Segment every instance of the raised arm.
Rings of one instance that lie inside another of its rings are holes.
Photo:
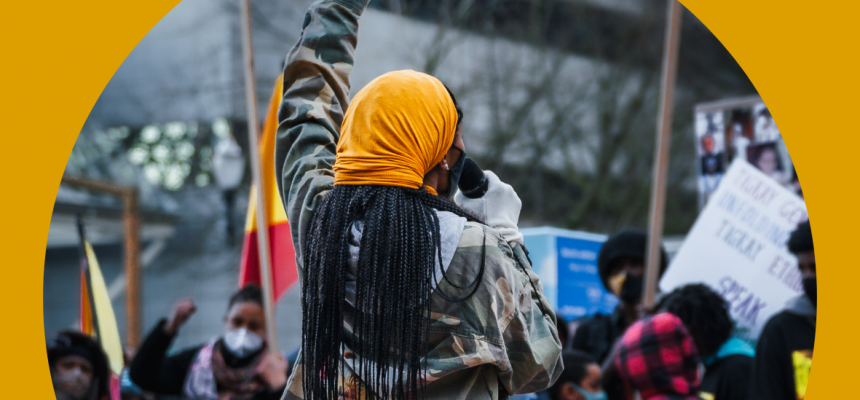
[[[144,390],[162,395],[178,395],[182,393],[182,387],[187,373],[199,350],[199,346],[195,348],[186,350],[171,356],[166,356],[176,333],[167,333],[165,329],[167,321],[162,319],[150,333],[138,350],[136,355],[129,367],[129,375],[132,381]]]
[[[344,113],[348,105],[349,83],[357,40],[358,20],[369,0],[323,0],[315,3],[306,13],[301,38],[287,56],[283,79],[284,94],[278,115],[279,123],[276,140],[275,166],[279,188],[289,221],[297,257],[297,265],[300,276],[303,272],[302,260],[304,243],[315,209],[327,192],[333,187],[336,146]]]

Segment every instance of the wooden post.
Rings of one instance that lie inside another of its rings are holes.
[[[124,191],[123,200],[124,206],[123,210],[124,230],[125,257],[126,289],[127,323],[127,345],[136,348],[140,342],[140,323],[141,319],[140,306],[140,243],[139,239],[140,225],[140,219],[137,189],[129,188]]]
[[[648,246],[646,252],[646,278],[644,282],[644,295],[643,304],[647,310],[654,305],[662,254],[662,235],[664,223],[668,169],[670,151],[673,108],[673,98],[677,72],[677,62],[680,38],[680,32],[683,8],[677,0],[668,0],[668,12],[667,16],[664,46],[664,56],[662,69],[660,106],[657,121],[657,129],[655,154],[652,177],[651,203],[649,217]]]
[[[110,184],[86,179],[64,176],[61,182],[68,185],[82,188],[93,191],[105,193],[121,198],[123,202],[125,269],[127,280],[126,306],[127,312],[127,332],[126,341],[129,346],[135,347],[139,344],[140,336],[141,307],[140,249],[139,235],[140,229],[140,215],[138,203],[138,194],[137,189]]]
[[[242,31],[242,45],[243,49],[246,107],[249,140],[254,186],[256,193],[256,209],[257,237],[265,316],[266,314],[267,343],[270,351],[277,353],[278,349],[275,322],[271,269],[271,255],[269,246],[268,223],[265,205],[266,199],[261,169],[261,162],[259,152],[259,146],[256,97],[256,87],[254,78],[253,59],[253,49],[251,37],[250,4],[249,0],[241,0],[240,4]]]

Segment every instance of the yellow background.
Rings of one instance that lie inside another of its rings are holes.
[[[0,153],[0,203],[3,264],[0,294],[4,311],[0,335],[0,398],[54,398],[45,353],[42,301],[44,255],[52,207],[64,166],[86,117],[107,82],[136,44],[178,0],[141,0],[37,1],[7,0],[3,2],[0,35],[2,42],[2,142]],[[860,134],[856,125],[858,82],[857,1],[818,2],[782,0],[684,0],[684,4],[712,30],[743,67],[770,108],[788,144],[806,195],[820,262],[825,266],[820,285],[822,311],[819,317],[814,371],[807,396],[817,400],[856,392],[856,360],[860,359],[856,316],[853,307],[839,312],[857,302],[860,267],[853,264],[858,224],[856,178],[860,169],[858,147]],[[843,268],[837,276],[832,268]]]

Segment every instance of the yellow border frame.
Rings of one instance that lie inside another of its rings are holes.
[[[5,1],[0,31],[4,59],[1,65],[3,80],[2,112],[4,124],[0,162],[2,223],[3,277],[0,298],[8,311],[0,334],[4,349],[2,383],[4,398],[54,398],[46,362],[42,302],[44,254],[52,207],[65,164],[84,121],[107,82],[136,44],[179,1],[175,0],[95,1]],[[817,243],[818,259],[824,266],[851,262],[850,251],[855,246],[852,226],[860,225],[853,209],[857,186],[851,180],[858,168],[855,160],[860,141],[851,117],[857,108],[852,95],[858,93],[856,16],[860,5],[852,1],[819,2],[763,0],[683,0],[684,4],[722,41],[745,70],[778,121],[802,181]],[[837,304],[850,305],[860,274],[859,267],[848,267],[835,279],[826,271],[819,282],[822,311],[818,320],[815,373],[807,395],[811,398],[831,398],[856,391],[853,363],[860,354],[854,332],[860,322],[850,313],[836,314]]]

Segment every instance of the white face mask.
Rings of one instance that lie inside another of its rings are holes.
[[[247,356],[261,349],[263,344],[263,339],[258,335],[243,328],[237,328],[227,331],[223,338],[223,342],[229,351],[240,358]]]

